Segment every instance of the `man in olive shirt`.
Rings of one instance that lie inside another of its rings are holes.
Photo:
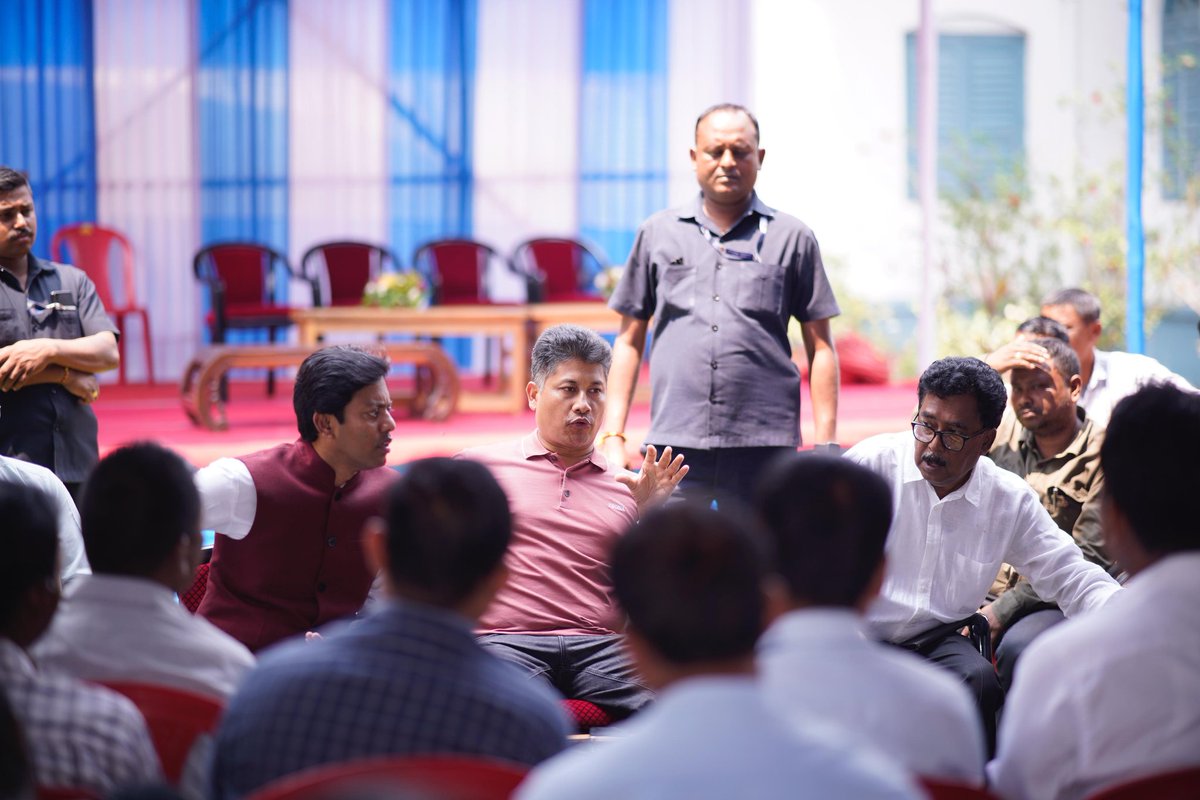
[[[1100,512],[1100,494],[1104,484],[1099,455],[1104,433],[1076,403],[1082,388],[1078,358],[1070,346],[1055,338],[1045,337],[1028,341],[1048,355],[1040,366],[1013,367],[1010,403],[988,455],[999,466],[1025,478],[1059,527],[1072,535],[1086,557],[1116,576],[1118,571],[1104,549]],[[997,653],[997,667],[1002,686],[1008,690],[1017,658],[1035,636],[1066,618],[1056,605],[1043,602],[1027,581],[1012,573],[1009,586],[994,603],[985,608],[994,638],[1001,637]]]
[[[651,423],[646,442],[684,454],[691,471],[680,485],[678,494],[707,503],[720,493],[748,501],[762,468],[781,451],[794,451],[799,444],[800,379],[787,335],[790,318],[798,319],[810,370],[810,389],[816,444],[827,445],[835,441],[839,371],[829,320],[840,312],[827,278],[815,236],[803,222],[766,205],[753,190],[764,155],[755,118],[743,107],[724,103],[704,111],[697,121],[691,157],[701,191],[682,207],[658,212],[643,223],[610,306],[623,315],[609,375],[608,408],[600,440],[606,458],[622,468],[628,460],[624,428],[652,317],[653,335],[649,358],[652,393]]]

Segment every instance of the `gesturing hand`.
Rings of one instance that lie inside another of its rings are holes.
[[[616,480],[629,487],[641,513],[667,498],[690,469],[684,464],[684,456],[681,454],[672,458],[672,448],[667,446],[659,458],[656,448],[649,444],[640,472],[617,475]]]

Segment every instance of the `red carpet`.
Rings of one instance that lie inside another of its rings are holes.
[[[100,448],[102,455],[123,443],[144,439],[155,440],[176,450],[198,467],[219,457],[241,455],[297,437],[289,383],[281,380],[274,398],[266,397],[264,380],[232,382],[227,410],[230,430],[215,433],[192,425],[182,410],[177,384],[116,386],[105,385],[95,406],[99,421]],[[519,436],[533,429],[533,414],[457,414],[444,423],[407,419],[401,410],[398,415],[389,462],[395,464],[426,456],[450,455],[463,448]],[[875,433],[903,430],[916,405],[915,382],[895,385],[842,387],[839,408],[839,439],[847,446]],[[627,428],[630,442],[638,442],[649,426],[649,407],[635,404]],[[802,432],[806,442],[812,441],[812,418],[805,407],[802,416]]]

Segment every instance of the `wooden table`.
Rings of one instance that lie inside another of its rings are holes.
[[[396,333],[423,336],[485,335],[497,337],[502,342],[498,386],[496,391],[461,391],[459,406],[462,411],[519,412],[527,407],[525,388],[530,372],[530,355],[533,339],[546,328],[556,324],[573,323],[602,332],[617,332],[621,316],[600,302],[575,302],[519,305],[434,306],[424,309],[385,308],[350,306],[296,309],[292,313],[302,344],[314,346],[329,334],[344,332],[383,334]]]

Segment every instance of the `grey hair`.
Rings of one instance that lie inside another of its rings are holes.
[[[1042,300],[1042,307],[1066,305],[1072,307],[1084,323],[1091,323],[1099,321],[1101,314],[1101,307],[1098,297],[1080,288],[1068,288],[1059,290],[1048,295]]]
[[[561,324],[546,329],[538,338],[533,347],[531,358],[531,374],[533,382],[541,389],[545,381],[562,362],[577,359],[589,364],[602,365],[606,378],[611,364],[612,352],[610,345],[593,330],[570,324]]]

